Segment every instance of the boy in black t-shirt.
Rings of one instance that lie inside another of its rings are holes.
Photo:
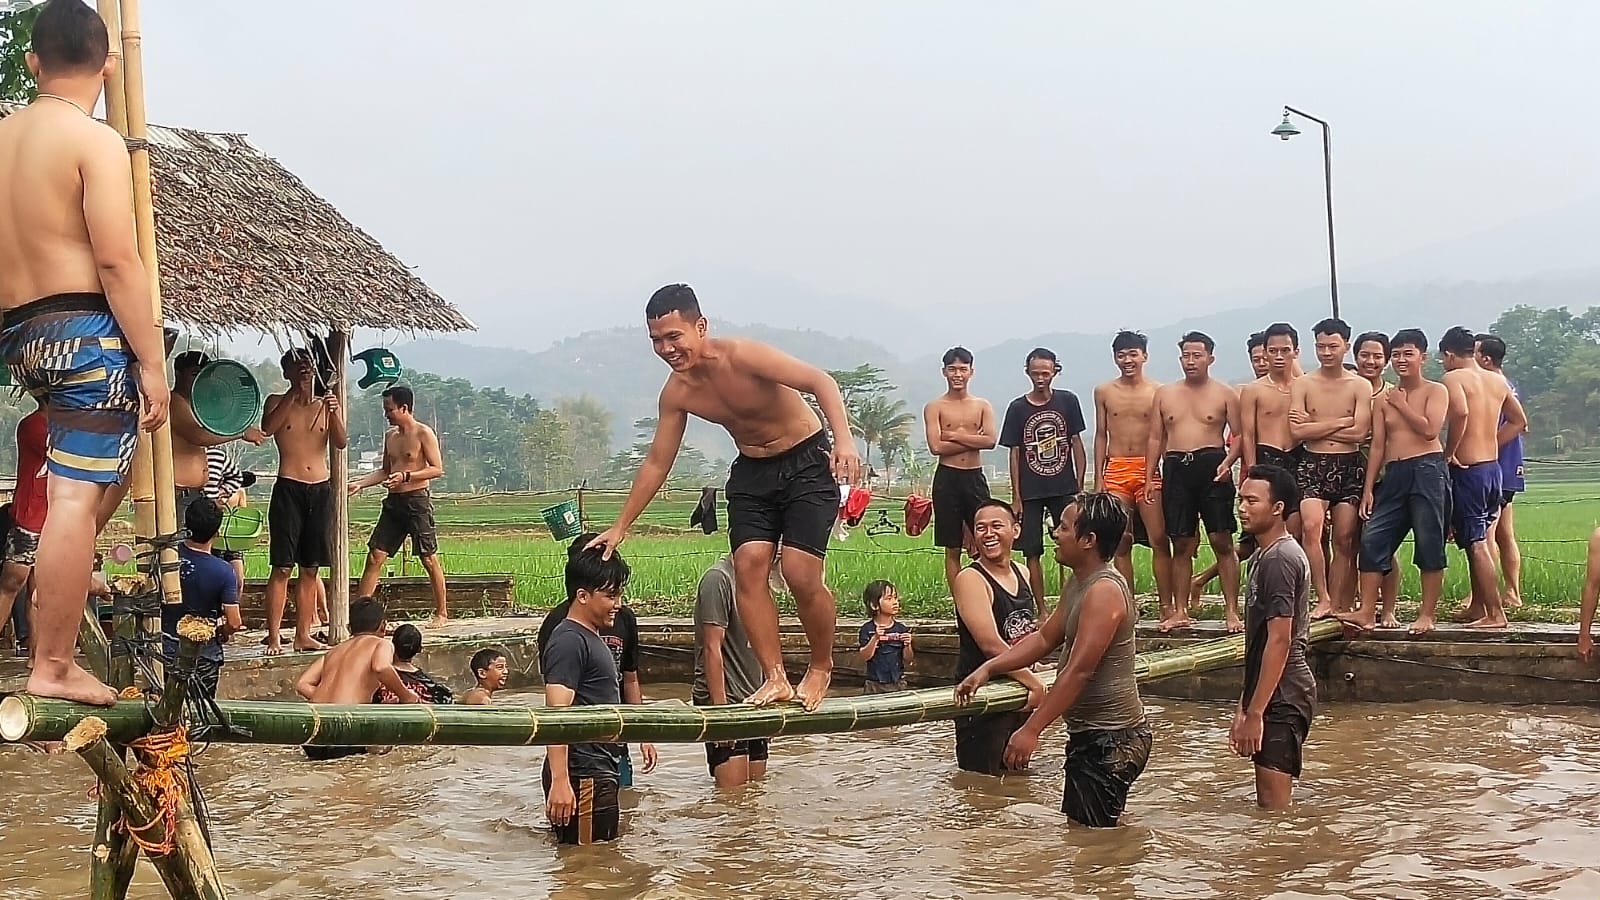
[[[619,704],[621,700],[619,673],[612,653],[599,633],[614,623],[631,570],[614,549],[608,559],[598,550],[569,553],[565,574],[570,606],[566,617],[555,625],[542,651],[546,707]],[[612,840],[617,836],[620,822],[619,793],[620,765],[625,745],[605,741],[549,746],[543,773],[547,816],[561,844],[585,844]]]
[[[1053,389],[1053,380],[1062,370],[1055,353],[1043,347],[1034,349],[1026,359],[1026,372],[1034,389],[1010,403],[1001,428],[999,445],[1009,448],[1013,506],[1022,526],[1016,546],[1026,558],[1031,591],[1040,604],[1040,616],[1047,613],[1041,558],[1044,552],[1044,517],[1048,511],[1052,532],[1069,502],[1081,489],[1081,479],[1086,467],[1086,453],[1081,436],[1086,427],[1078,398],[1071,391]]]

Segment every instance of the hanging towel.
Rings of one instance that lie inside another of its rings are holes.
[[[691,515],[690,522],[691,527],[698,525],[705,534],[711,534],[717,531],[719,527],[718,518],[718,489],[713,487],[704,487],[700,499]]]

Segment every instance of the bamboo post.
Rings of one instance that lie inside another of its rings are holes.
[[[350,593],[350,552],[348,476],[348,448],[338,448],[329,440],[329,473],[334,506],[334,515],[329,523],[332,553],[330,573],[328,637],[331,643],[340,643],[348,637]],[[327,339],[327,349],[335,368],[333,381],[329,388],[338,401],[342,414],[348,418],[346,382],[350,335],[335,328]]]
[[[86,604],[83,619],[80,625],[80,646],[89,664],[90,671],[97,677],[108,684],[112,684],[111,665],[111,653],[108,641],[101,627],[96,603],[91,602]]]

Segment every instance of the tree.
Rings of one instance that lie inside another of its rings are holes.
[[[31,42],[33,28],[40,8],[36,6],[18,12],[10,11],[0,14],[0,100],[20,101],[25,102],[31,101],[37,95],[37,85],[26,65],[25,57]],[[102,2],[115,2],[115,0],[102,0]]]
[[[864,459],[870,464],[873,446],[881,446],[887,439],[902,445],[909,435],[909,429],[916,417],[906,410],[904,401],[890,398],[885,394],[875,394],[860,401],[853,415],[855,428],[865,444]]]
[[[1511,308],[1496,319],[1489,331],[1506,341],[1508,352],[1505,367],[1508,375],[1525,397],[1537,396],[1551,389],[1557,380],[1559,369],[1570,354],[1580,346],[1593,343],[1593,320],[1600,315],[1600,310],[1592,309],[1582,316],[1574,316],[1567,308],[1541,309],[1520,305]]]
[[[578,480],[575,459],[575,440],[567,420],[553,411],[541,411],[524,429],[521,451],[528,489],[537,491],[566,490],[576,486]]]
[[[609,410],[597,400],[585,394],[575,399],[562,400],[557,407],[558,414],[567,422],[573,437],[574,457],[579,479],[597,478],[610,454],[613,417]]]

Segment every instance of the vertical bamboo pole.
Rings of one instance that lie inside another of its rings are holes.
[[[329,450],[330,487],[333,495],[334,513],[329,523],[332,553],[330,575],[328,636],[331,643],[341,642],[348,637],[350,592],[350,546],[348,476],[348,450],[335,446],[330,439]],[[350,335],[335,328],[328,337],[327,349],[334,365],[333,383],[329,387],[332,396],[336,397],[342,414],[348,419],[347,393],[346,386]]]

